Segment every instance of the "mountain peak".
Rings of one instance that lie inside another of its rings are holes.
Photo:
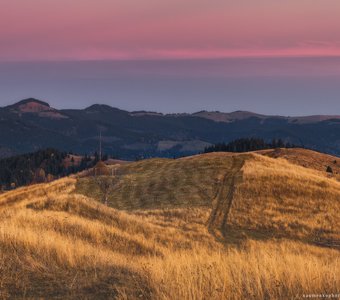
[[[112,109],[112,107],[108,105],[104,104],[94,104],[90,106],[84,109],[88,111],[99,110],[108,110]]]
[[[47,108],[50,108],[50,105],[46,102],[33,98],[26,98],[28,99],[24,99],[10,106],[14,107],[18,107],[18,106],[30,104],[35,105],[43,106]]]
[[[85,107],[85,112],[90,113],[104,113],[108,112],[112,113],[113,112],[115,113],[128,114],[128,112],[111,106],[106,104],[94,104],[90,106],[86,108]]]
[[[34,114],[39,116],[40,117],[44,117],[53,119],[57,119],[68,118],[68,117],[62,114],[57,110],[53,108],[46,102],[33,98],[28,98],[6,107],[6,108],[13,113],[19,114],[20,116],[24,114]]]
[[[52,109],[48,103],[34,98],[27,98],[7,107],[7,108],[23,113],[35,113],[44,111],[48,111],[52,110]]]

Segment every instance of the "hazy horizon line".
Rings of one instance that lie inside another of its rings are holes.
[[[2,106],[0,108],[4,108],[15,105],[21,102],[26,100],[30,100],[34,101],[34,100],[46,103],[53,109],[60,111],[71,110],[84,110],[96,105],[102,106],[106,106],[123,111],[130,113],[136,113],[140,112],[161,114],[165,116],[168,115],[191,115],[202,112],[215,113],[230,114],[238,112],[242,112],[249,113],[262,116],[274,117],[293,118],[298,118],[318,116],[336,117],[340,117],[340,114],[319,114],[317,113],[305,115],[290,115],[272,114],[262,113],[250,110],[246,110],[242,109],[229,111],[213,110],[203,109],[197,110],[190,112],[185,111],[179,112],[163,112],[151,109],[149,110],[142,109],[130,110],[125,109],[118,106],[113,106],[109,104],[105,103],[96,102],[88,106],[83,107],[71,108],[56,108],[50,105],[48,101],[44,99],[40,99],[33,97],[28,97],[23,99],[15,101],[14,103]]]
[[[228,56],[208,57],[149,57],[110,58],[93,58],[83,59],[71,58],[37,59],[11,59],[1,60],[0,58],[0,63],[42,63],[47,62],[49,63],[54,62],[58,63],[59,62],[104,62],[111,61],[115,62],[124,61],[181,61],[185,60],[188,61],[208,61],[228,59],[267,59],[288,59],[321,58],[340,58],[340,53],[338,54],[324,54],[316,55],[318,54],[292,55],[275,55],[277,54],[269,55],[232,55]]]

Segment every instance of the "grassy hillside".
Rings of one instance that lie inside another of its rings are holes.
[[[236,227],[238,233],[243,230],[258,230],[257,235],[266,234],[280,236],[292,236],[310,241],[327,243],[340,240],[340,228],[334,224],[340,224],[340,220],[336,213],[340,208],[340,184],[335,177],[325,172],[322,166],[335,161],[335,157],[301,149],[281,149],[279,150],[259,151],[263,156],[256,153],[239,154],[221,153],[214,153],[189,157],[175,160],[169,159],[154,159],[137,162],[122,166],[116,172],[117,178],[109,198],[109,204],[113,207],[126,210],[171,208],[176,207],[202,207],[214,208],[209,220],[209,227],[225,231],[228,224]],[[78,179],[75,191],[101,200],[100,190],[96,181],[93,177]],[[275,154],[276,159],[269,158]]]
[[[99,192],[93,192],[96,182],[88,178],[67,178],[47,184],[35,185],[0,195],[0,298],[28,297],[90,298],[143,299],[286,299],[301,298],[304,293],[337,293],[340,285],[339,233],[340,183],[321,172],[294,165],[283,159],[275,159],[255,154],[234,155],[219,153],[174,160],[146,160],[119,167],[117,183],[110,198],[110,205],[120,208],[124,211],[104,205],[84,193],[100,198]]]
[[[247,155],[234,155],[223,153],[215,153],[207,155],[200,155],[177,159],[152,159],[140,161],[121,166],[117,171],[117,181],[114,185],[113,191],[110,195],[109,200],[110,206],[120,209],[139,209],[164,208],[200,206],[210,206],[216,192],[223,181],[226,174],[233,173],[233,174],[240,173],[240,170]],[[100,190],[96,181],[93,177],[87,177],[78,179],[76,192],[86,195],[100,200],[101,196]]]
[[[243,182],[237,186],[230,213],[230,230],[236,229],[236,232],[243,231],[248,235],[255,238],[286,237],[301,240],[305,242],[320,244],[326,246],[337,246],[340,250],[340,182],[333,178],[329,178],[321,172],[291,164],[284,159],[274,159],[255,154],[252,159],[247,161],[243,168]]]
[[[268,150],[258,151],[258,153],[274,158],[283,158],[294,164],[308,168],[314,169],[324,173],[327,172],[327,167],[330,166],[333,172],[326,174],[330,177],[334,177],[340,180],[340,158],[338,157],[322,153],[306,149],[292,148],[294,149],[274,149]]]

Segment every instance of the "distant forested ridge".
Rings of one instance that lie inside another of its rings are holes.
[[[167,157],[179,157],[203,152],[205,148],[217,143],[228,142],[244,137],[254,137],[261,138],[268,142],[280,138],[293,144],[334,155],[340,155],[340,116],[319,116],[291,117],[263,115],[244,111],[237,111],[228,113],[203,111],[191,114],[164,114],[144,111],[130,112],[105,105],[95,104],[85,109],[70,109],[58,110],[50,107],[48,103],[30,98],[5,107],[0,107],[0,158],[32,152],[38,149],[52,148],[81,154],[92,153],[98,149],[100,131],[102,135],[102,150],[106,153],[127,160],[132,160],[136,158]]]
[[[266,142],[262,139],[258,138],[240,138],[242,139],[237,139],[228,143],[219,143],[205,148],[204,153],[217,152],[245,152],[261,150],[276,148],[294,148],[295,146],[289,143],[285,143],[282,139],[273,139],[270,143]]]
[[[75,156],[69,153],[63,152],[53,149],[48,149],[44,150],[40,150],[36,152],[0,159],[0,188],[7,189],[30,184],[33,183],[45,182],[74,173],[78,172],[94,165],[98,160],[98,155],[96,155],[92,158],[86,155],[81,157]]]

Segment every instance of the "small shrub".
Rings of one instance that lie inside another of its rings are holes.
[[[326,172],[331,173],[333,173],[333,171],[331,167],[329,165],[326,170]]]

